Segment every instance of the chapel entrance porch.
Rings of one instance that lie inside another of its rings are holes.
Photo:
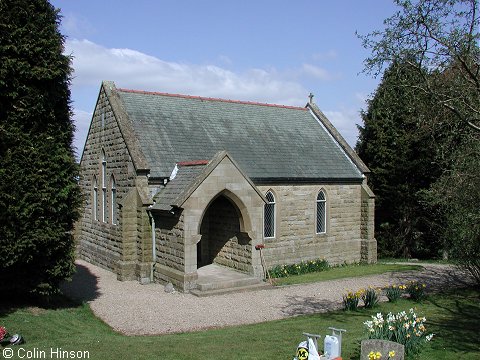
[[[213,264],[228,267],[243,272],[249,272],[252,262],[252,247],[251,240],[247,233],[241,231],[243,221],[241,213],[236,204],[226,196],[222,194],[217,197],[210,203],[205,211],[201,224],[200,231],[201,238],[197,245],[197,269]]]

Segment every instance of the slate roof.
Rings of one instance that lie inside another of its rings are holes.
[[[151,208],[158,210],[162,210],[169,211],[173,205],[174,206],[181,207],[180,199],[190,186],[195,183],[195,179],[200,176],[206,167],[206,165],[192,165],[188,166],[180,166],[176,176],[173,180],[169,182],[167,186],[160,190],[154,197],[155,204]]]
[[[253,181],[258,182],[275,179],[280,181],[299,180],[342,180],[361,181],[362,173],[314,113],[308,108],[282,106],[169,94],[116,89],[118,96],[127,115],[150,170],[150,177],[168,178],[177,163],[188,160],[211,159],[217,152],[226,150]]]
[[[257,193],[260,198],[266,201],[263,194],[257,189],[253,183],[226,151],[219,152],[209,161],[204,160],[183,162],[177,164],[177,170],[173,178],[169,181],[167,186],[160,190],[154,197],[154,204],[149,208],[152,210],[169,211],[173,208],[181,208],[183,204],[204,180],[218,165],[222,161],[227,157],[229,162],[235,166],[239,172]]]

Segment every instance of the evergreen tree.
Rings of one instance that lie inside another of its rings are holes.
[[[382,80],[373,97],[369,102],[367,111],[362,112],[364,127],[359,127],[360,135],[356,150],[372,172],[368,180],[376,196],[375,223],[376,238],[379,244],[379,252],[381,256],[432,257],[439,256],[440,246],[434,230],[437,219],[433,218],[431,211],[426,209],[422,201],[421,192],[429,187],[440,173],[441,169],[435,163],[435,154],[430,131],[425,131],[432,115],[428,97],[422,96],[406,84],[415,85],[418,80],[418,74],[402,64],[393,63],[385,72]]]
[[[430,207],[429,212],[424,212],[435,226],[436,234],[432,233],[434,240],[443,239],[441,246],[448,256],[458,260],[459,265],[467,269],[480,285],[480,220],[480,189],[480,148],[480,31],[479,0],[393,0],[400,8],[394,15],[384,20],[384,28],[361,37],[364,47],[371,50],[371,54],[365,61],[365,72],[379,75],[386,66],[401,62],[403,69],[417,74],[417,82],[398,82],[412,93],[411,103],[423,105],[424,125],[431,140],[419,143],[418,149],[423,149],[422,145],[427,144],[429,151],[427,159],[433,154],[434,167],[429,169],[439,176],[431,185],[420,192]],[[367,129],[363,136],[371,136]],[[360,148],[368,145],[360,143]]]
[[[451,148],[449,159],[451,164],[449,169],[436,181],[427,193],[429,202],[439,207],[439,212],[445,220],[442,225],[442,238],[446,253],[450,259],[454,260],[461,267],[467,270],[473,277],[478,287],[480,287],[480,172],[480,133],[470,129],[470,134],[462,137],[460,143],[456,142],[455,146]]]
[[[393,62],[401,62],[419,75],[415,88],[430,97],[432,107],[444,108],[474,130],[480,131],[480,49],[478,45],[480,40],[480,23],[479,0],[393,0],[399,9],[394,15],[384,20],[384,28],[361,37],[364,48],[371,50],[371,54],[365,61],[365,72],[377,75]],[[447,73],[453,69],[455,76],[448,81],[444,81]],[[430,73],[436,72],[445,76],[425,76],[427,68]]]
[[[0,250],[0,287],[14,287],[43,294],[55,292],[60,281],[72,275],[74,268],[73,224],[78,216],[80,193],[77,183],[77,166],[72,145],[74,126],[71,117],[69,84],[71,71],[69,57],[62,54],[64,38],[59,31],[60,15],[47,0],[0,0]]]

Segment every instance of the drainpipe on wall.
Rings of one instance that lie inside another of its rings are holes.
[[[151,221],[152,233],[152,262],[150,278],[150,282],[153,283],[154,281],[154,270],[156,262],[156,243],[155,226],[155,222],[153,214],[149,211],[148,212]]]

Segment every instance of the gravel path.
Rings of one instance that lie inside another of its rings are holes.
[[[72,282],[64,284],[63,289],[67,296],[79,300],[88,302],[93,312],[115,330],[127,335],[147,335],[185,332],[203,329],[256,323],[299,315],[316,313],[341,308],[342,295],[348,290],[355,290],[371,286],[377,287],[395,283],[399,284],[414,279],[425,282],[430,290],[455,286],[464,278],[463,274],[446,265],[423,265],[425,270],[418,272],[389,273],[358,278],[341,279],[301,285],[288,286],[249,292],[225,294],[201,298],[178,292],[166,293],[163,286],[158,284],[141,285],[136,281],[117,282],[115,274],[80,260],[77,263],[77,272]]]

